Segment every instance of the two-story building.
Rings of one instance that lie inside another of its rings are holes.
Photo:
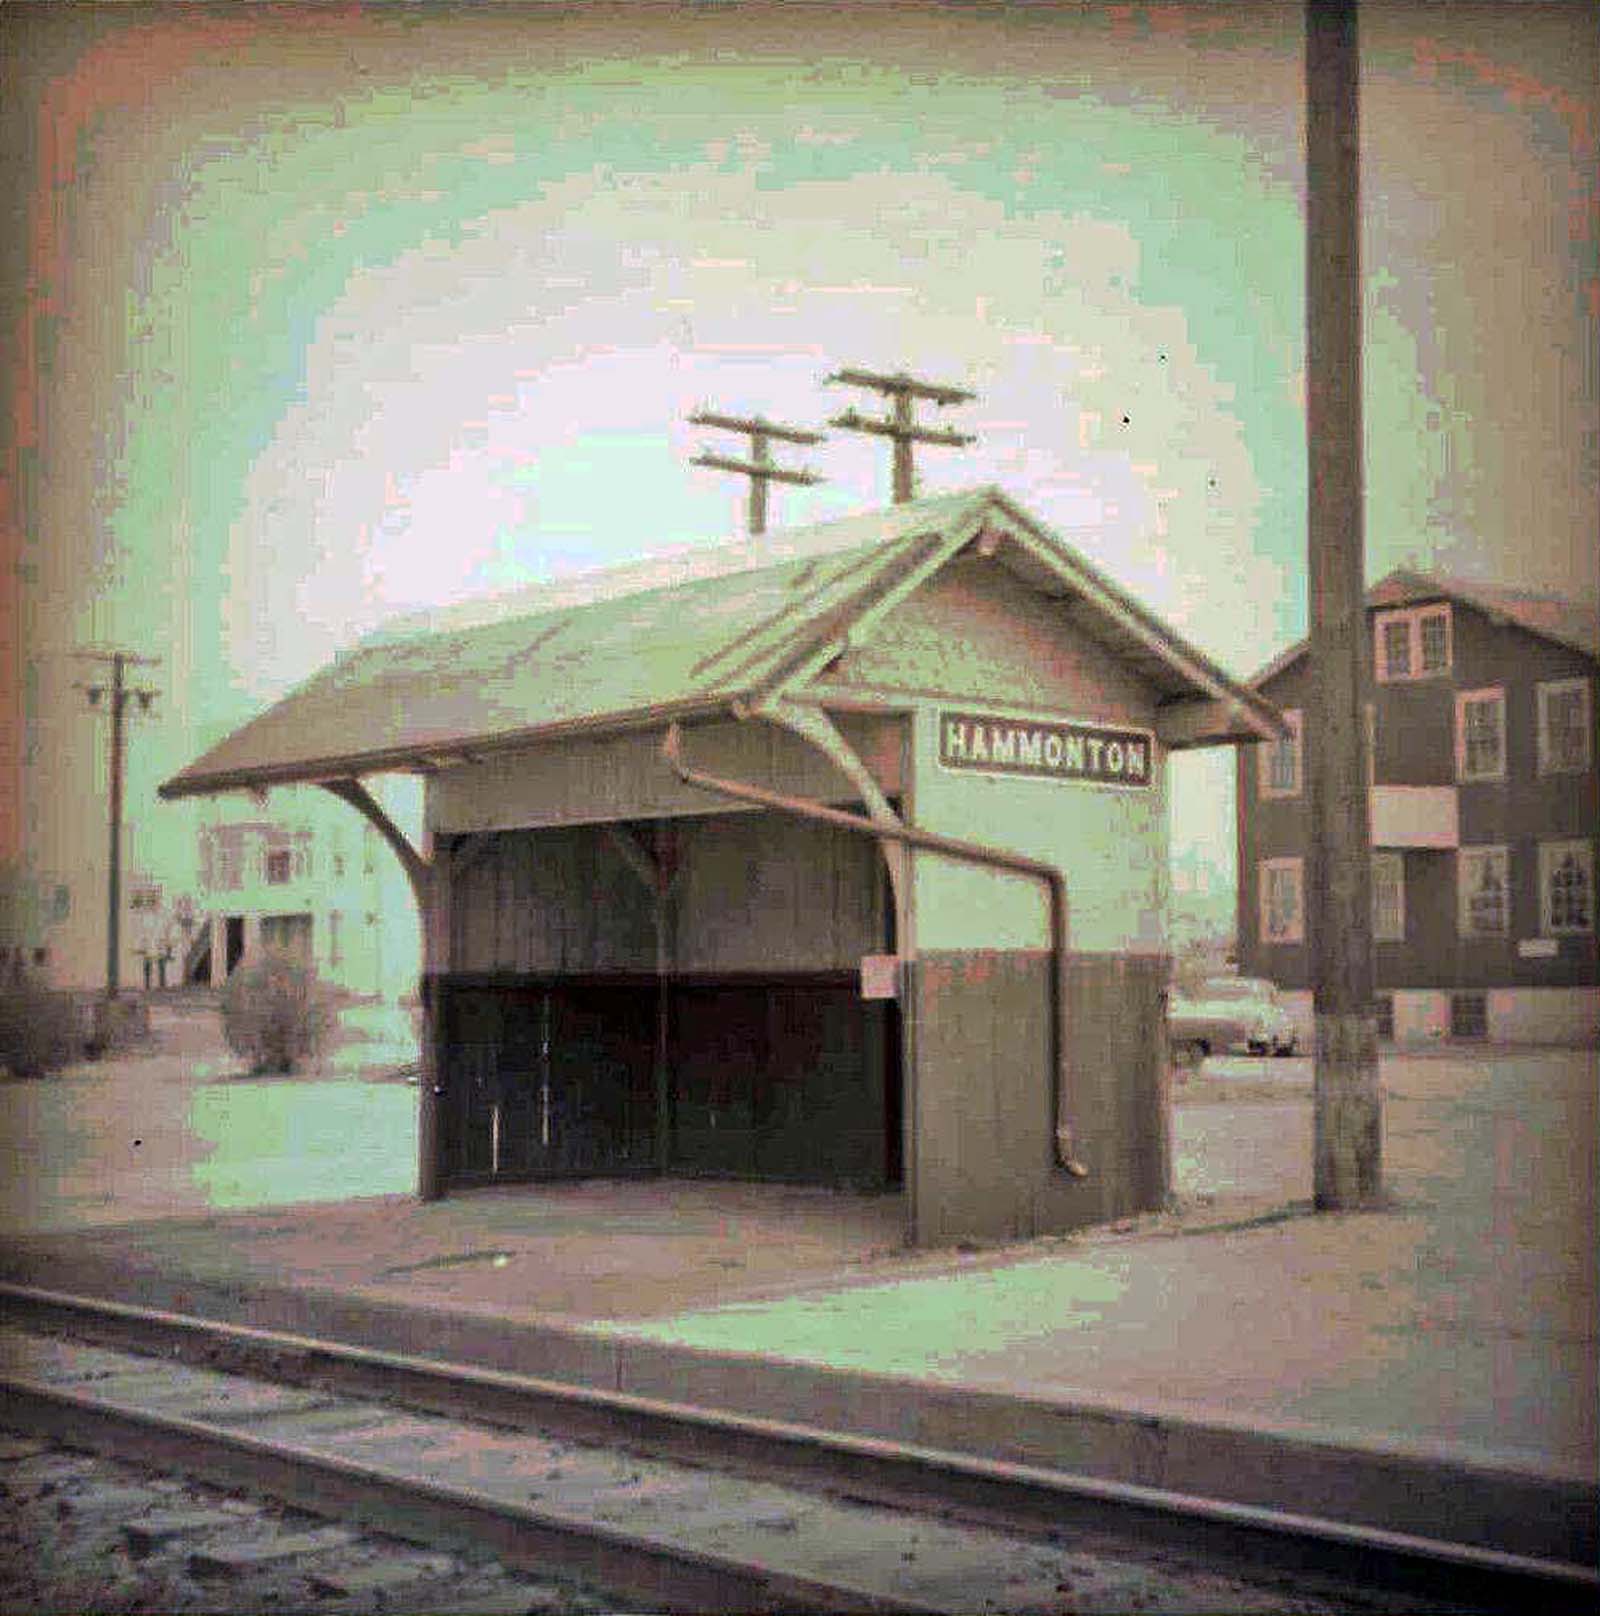
[[[415,907],[393,855],[370,826],[352,825],[342,806],[309,791],[290,789],[270,813],[240,794],[216,799],[198,831],[198,895],[184,906],[183,982],[221,984],[240,964],[272,952],[312,968],[328,984],[361,996],[387,996],[414,985],[421,956]]]
[[[1595,926],[1596,833],[1600,823],[1600,777],[1595,740],[1595,686],[1600,637],[1594,606],[1401,570],[1372,586],[1366,600],[1371,699],[1365,711],[1372,847],[1374,953],[1380,1033],[1404,1042],[1443,1037],[1548,1042],[1592,1041],[1600,1032],[1600,975]],[[1262,670],[1251,683],[1284,711],[1291,733],[1282,741],[1240,747],[1238,763],[1239,960],[1241,970],[1309,994],[1312,962],[1307,936],[1308,752],[1317,742],[1305,723],[1311,700],[1309,645],[1300,641]]]

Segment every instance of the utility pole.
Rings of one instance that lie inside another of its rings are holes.
[[[1373,1012],[1370,833],[1362,716],[1368,681],[1364,591],[1362,369],[1357,0],[1306,0],[1307,328],[1311,721],[1308,727],[1311,832],[1306,915],[1312,952],[1315,1024],[1313,1200],[1318,1211],[1372,1207],[1381,1199],[1381,1103]]]
[[[750,479],[748,526],[751,536],[759,536],[766,531],[768,507],[768,483],[775,481],[799,485],[814,485],[823,479],[811,470],[791,471],[777,467],[770,458],[770,443],[772,439],[804,445],[813,445],[824,441],[824,434],[775,424],[758,417],[738,418],[708,411],[698,411],[689,417],[692,424],[743,433],[749,436],[751,453],[748,462],[707,453],[694,457],[693,464],[734,472]]]
[[[926,382],[902,372],[891,375],[846,368],[826,378],[826,384],[841,384],[878,391],[892,402],[892,418],[863,417],[852,406],[828,424],[846,429],[893,439],[893,503],[906,503],[914,497],[915,485],[911,444],[918,442],[951,447],[963,447],[975,441],[974,436],[949,429],[921,427],[915,421],[913,399],[927,399],[942,408],[976,399],[976,394],[962,389]]]
[[[109,652],[79,652],[76,656],[111,667],[110,683],[80,684],[91,707],[98,707],[103,697],[110,696],[111,731],[110,744],[109,880],[106,974],[106,998],[113,1001],[118,995],[120,976],[121,836],[123,804],[126,706],[129,699],[137,699],[141,711],[147,711],[158,691],[150,687],[128,685],[125,675],[129,667],[155,667],[160,661],[120,650]]]

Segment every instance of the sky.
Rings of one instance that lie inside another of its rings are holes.
[[[688,463],[700,450],[738,451],[686,420],[700,406],[816,427],[859,396],[820,384],[836,366],[910,370],[980,395],[940,421],[978,434],[970,450],[920,452],[922,491],[996,481],[1236,675],[1247,676],[1304,631],[1306,605],[1301,34],[1296,6],[757,6],[6,7],[4,325],[5,541],[22,560],[18,682],[64,714],[66,651],[88,644],[156,648],[165,697],[137,745],[129,803],[151,814],[156,783],[389,617],[739,532],[744,484]],[[1600,205],[1596,197],[1597,25],[1590,5],[1368,5],[1362,10],[1368,577],[1407,562],[1568,594],[1594,590],[1600,510]],[[774,493],[776,524],[817,520],[888,500],[888,460],[877,442],[837,431],[817,449],[783,452],[827,481]],[[1233,857],[1228,753],[1186,767],[1177,884],[1228,885]],[[61,785],[87,751],[63,717],[42,748]]]

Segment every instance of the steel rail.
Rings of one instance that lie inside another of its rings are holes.
[[[1600,1601],[1600,1570],[1587,1566],[1073,1473],[462,1364],[449,1363],[32,1287],[0,1283],[0,1314],[83,1339],[438,1414],[711,1466],[845,1498],[1030,1535],[1072,1530],[1136,1545],[1137,1554],[1159,1547],[1237,1576],[1273,1570],[1465,1603],[1475,1609],[1593,1610]],[[755,1597],[747,1586],[734,1601]]]
[[[214,1485],[248,1488],[354,1525],[431,1545],[490,1549],[509,1566],[548,1572],[553,1566],[664,1610],[690,1613],[766,1611],[832,1612],[841,1609],[927,1613],[931,1607],[919,1602],[890,1600],[838,1581],[802,1578],[762,1564],[675,1546],[548,1506],[524,1505],[473,1489],[428,1480],[369,1460],[355,1461],[174,1414],[125,1409],[70,1389],[2,1378],[6,1425],[123,1460],[178,1471]]]

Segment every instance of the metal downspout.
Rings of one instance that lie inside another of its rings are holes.
[[[680,726],[670,724],[662,743],[662,756],[684,783],[715,794],[921,850],[932,852],[960,861],[1028,876],[1045,883],[1049,891],[1053,1046],[1051,1094],[1056,1163],[1074,1178],[1087,1178],[1090,1169],[1074,1155],[1072,1129],[1061,1113],[1067,1089],[1067,1011],[1068,929],[1066,884],[1056,866],[1016,854],[909,826],[888,824],[752,784],[705,774],[688,766],[682,759]]]

